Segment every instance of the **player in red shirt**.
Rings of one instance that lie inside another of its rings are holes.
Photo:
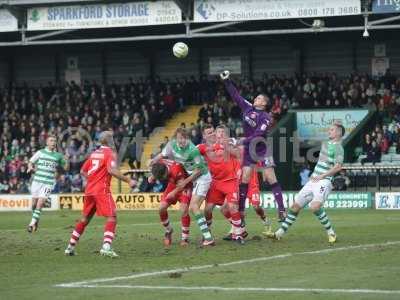
[[[185,187],[181,192],[176,189],[178,183],[181,182],[188,177],[188,175],[182,166],[182,165],[171,160],[163,159],[152,165],[151,170],[152,175],[149,179],[150,182],[154,180],[168,180],[168,184],[161,197],[159,212],[161,222],[165,229],[164,244],[168,248],[172,242],[172,236],[173,230],[168,217],[168,208],[172,205],[176,204],[179,200],[181,215],[181,239],[180,246],[187,246],[189,243],[189,231],[190,223],[189,206],[192,190],[192,185],[190,184]]]
[[[198,145],[199,150],[206,160],[212,177],[212,182],[206,198],[206,205],[205,214],[211,226],[212,210],[216,205],[222,205],[222,211],[225,217],[231,221],[233,231],[232,234],[232,239],[242,244],[244,243],[243,234],[245,230],[241,225],[241,217],[238,208],[238,194],[239,182],[234,158],[239,153],[229,144],[229,140],[225,136],[226,126],[218,126],[215,132],[213,126],[209,125],[204,127],[203,132],[203,137],[207,143]]]
[[[83,207],[82,218],[76,225],[71,237],[67,248],[64,253],[71,256],[75,255],[75,247],[84,231],[95,213],[99,216],[106,217],[106,223],[104,229],[103,245],[100,251],[100,255],[115,257],[119,256],[113,250],[111,245],[115,235],[116,223],[116,207],[112,196],[110,187],[111,177],[113,176],[127,183],[132,187],[137,183],[121,173],[117,168],[116,156],[110,145],[113,145],[113,135],[111,131],[105,131],[100,134],[99,140],[101,147],[92,152],[81,168],[81,174],[87,178]]]

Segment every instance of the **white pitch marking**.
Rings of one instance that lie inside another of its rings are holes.
[[[68,283],[58,284],[54,287],[81,287],[93,284],[99,283],[110,282],[120,280],[134,279],[139,278],[163,275],[167,274],[176,273],[183,273],[187,272],[194,271],[216,267],[222,267],[243,264],[265,261],[280,259],[294,256],[299,255],[321,254],[342,251],[364,248],[364,249],[382,246],[387,246],[396,245],[400,244],[400,241],[391,241],[386,243],[374,244],[365,244],[361,245],[349,246],[337,248],[329,248],[320,250],[300,252],[290,253],[272,256],[255,258],[253,259],[233,261],[233,262],[214,264],[210,264],[199,266],[187,267],[167,270],[148,272],[129,275],[125,276],[121,276],[108,278],[102,278],[84,281]]]
[[[180,290],[184,291],[186,290],[193,291],[197,290],[204,291],[223,291],[254,292],[299,292],[308,293],[312,292],[327,293],[348,293],[355,294],[353,293],[370,294],[400,294],[400,290],[388,290],[366,289],[331,289],[309,288],[271,288],[249,287],[244,288],[240,287],[230,287],[208,286],[156,286],[134,285],[83,285],[75,287],[90,288],[120,288],[143,289],[148,289],[171,290]]]

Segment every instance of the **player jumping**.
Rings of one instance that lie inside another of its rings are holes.
[[[162,180],[168,180],[168,184],[161,197],[159,212],[161,222],[165,230],[164,239],[164,245],[167,247],[171,245],[172,241],[172,236],[173,230],[168,217],[168,208],[172,205],[176,204],[178,200],[180,202],[181,220],[181,239],[180,246],[187,246],[189,242],[190,217],[189,212],[189,205],[192,189],[191,183],[182,191],[169,194],[175,190],[177,183],[189,177],[181,165],[171,160],[162,159],[153,165],[152,166],[151,171],[153,179]],[[148,181],[152,181],[151,177]]]
[[[207,164],[194,144],[190,141],[188,133],[185,129],[179,127],[176,131],[175,136],[164,148],[161,153],[156,156],[150,163],[151,166],[163,158],[169,158],[183,165],[184,169],[190,176],[177,185],[177,191],[183,190],[185,186],[191,182],[193,182],[193,190],[189,208],[194,215],[198,225],[202,233],[203,237],[202,246],[211,246],[215,245],[215,242],[208,227],[204,216],[200,208],[201,205],[205,199],[211,183],[211,176],[208,170]]]
[[[328,135],[329,141],[322,143],[318,161],[310,178],[306,185],[301,189],[288,213],[286,219],[281,223],[281,227],[274,233],[266,235],[271,238],[281,239],[282,237],[296,220],[300,210],[309,204],[311,210],[326,230],[328,236],[328,240],[331,244],[335,243],[337,238],[329,219],[323,207],[324,203],[332,189],[332,181],[335,174],[341,170],[344,157],[344,150],[341,141],[346,129],[340,124],[334,124],[329,129]]]
[[[282,190],[280,185],[277,181],[274,169],[275,165],[273,161],[272,154],[267,153],[267,147],[265,139],[272,124],[271,116],[265,110],[268,103],[268,97],[263,94],[258,95],[254,100],[252,104],[239,95],[238,91],[229,78],[230,74],[229,71],[223,71],[220,75],[228,92],[233,100],[238,104],[242,111],[243,125],[245,134],[245,138],[240,142],[244,145],[244,150],[242,168],[242,179],[239,188],[239,208],[242,213],[245,209],[245,202],[248,191],[248,185],[252,169],[259,168],[256,164],[260,163],[263,170],[263,179],[267,181],[271,187],[275,200],[278,206],[278,217],[281,222],[285,219],[286,211],[283,203]]]
[[[105,131],[100,134],[99,141],[101,145],[98,149],[91,153],[89,157],[85,162],[81,169],[81,174],[87,178],[83,207],[82,218],[76,225],[74,230],[70,238],[69,244],[65,251],[65,254],[71,256],[75,255],[75,248],[87,225],[88,225],[95,213],[99,216],[107,217],[104,229],[104,233],[103,244],[99,254],[105,256],[114,257],[118,256],[111,247],[112,242],[115,236],[117,218],[116,217],[116,207],[112,196],[110,187],[111,177],[113,176],[127,183],[132,187],[137,183],[126,176],[122,175],[120,171],[117,169],[116,156],[114,152],[110,146],[113,145],[113,135],[111,131]]]
[[[46,201],[54,187],[57,168],[61,166],[67,171],[69,168],[68,155],[63,156],[61,153],[55,151],[56,149],[56,137],[52,135],[47,137],[46,144],[46,148],[38,151],[33,155],[29,161],[27,172],[28,173],[34,170],[33,180],[31,185],[32,203],[32,218],[27,229],[29,233],[35,232],[38,228],[42,208],[43,208]]]

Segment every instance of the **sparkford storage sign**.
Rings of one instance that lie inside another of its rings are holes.
[[[214,22],[235,21],[275,19],[303,18],[312,17],[322,17],[335,16],[356,15],[361,13],[361,5],[360,0],[267,0],[195,0],[194,5],[194,22]]]
[[[60,6],[33,8],[28,10],[27,18],[28,30],[45,30],[68,29],[104,28],[111,27],[139,26],[173,24],[182,22],[182,14],[180,9],[174,1],[149,1],[145,2],[117,3],[88,5],[64,6]]]

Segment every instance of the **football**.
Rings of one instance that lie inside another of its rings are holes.
[[[173,52],[174,56],[181,59],[181,58],[185,58],[188,54],[189,50],[188,46],[184,43],[182,42],[178,42],[174,44],[173,48]]]

